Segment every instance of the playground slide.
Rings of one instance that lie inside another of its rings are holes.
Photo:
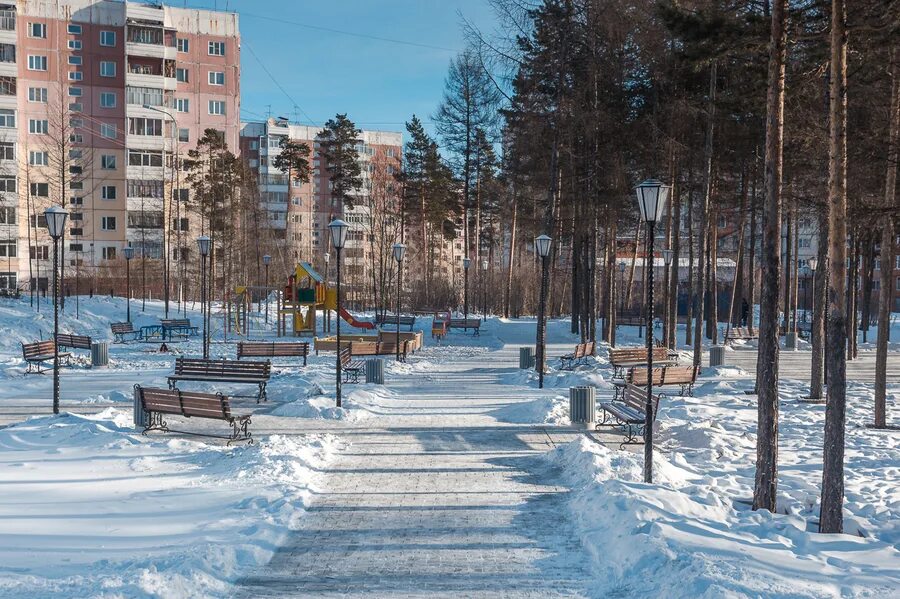
[[[345,310],[346,309],[341,308],[340,312],[340,316],[347,322],[352,326],[356,328],[367,329],[374,329],[375,327],[374,323],[366,321],[361,321],[357,320],[354,316]]]

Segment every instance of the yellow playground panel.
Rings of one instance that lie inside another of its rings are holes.
[[[287,317],[291,318],[294,336],[316,334],[316,311],[330,309],[336,304],[336,294],[327,288],[327,284],[321,275],[307,262],[300,262],[295,266],[295,271],[289,278],[284,290],[284,300],[279,313],[279,333],[286,334],[287,328]],[[331,298],[332,306],[328,305]]]

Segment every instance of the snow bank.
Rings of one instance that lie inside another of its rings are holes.
[[[0,430],[0,488],[6,489],[0,504],[0,595],[24,597],[48,596],[185,597],[223,596],[243,570],[266,562],[289,530],[296,527],[321,469],[339,446],[332,436],[274,436],[258,439],[259,445],[234,447],[162,436],[142,437],[133,433],[128,412],[109,409],[96,416],[61,415],[37,418]]]

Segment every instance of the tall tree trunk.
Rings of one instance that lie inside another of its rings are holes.
[[[688,229],[688,275],[687,288],[692,295],[695,291],[694,286],[695,277],[694,268],[695,259],[694,240],[693,179],[691,171],[689,178],[689,182],[687,199]],[[693,309],[694,303],[693,299],[689,296],[686,307],[686,319],[685,346],[693,347]]]
[[[884,221],[881,242],[882,261],[881,276],[881,291],[879,295],[879,305],[876,356],[875,404],[874,425],[878,428],[886,428],[886,383],[888,346],[890,338],[890,325],[892,294],[887,292],[893,282],[891,268],[885,268],[885,264],[894,265],[894,239],[895,231],[894,216],[891,212]],[[893,212],[896,192],[898,158],[900,158],[900,51],[895,49],[891,56],[891,75],[892,79],[889,124],[889,134],[887,166],[885,181],[884,206]]]
[[[747,324],[751,330],[755,327],[756,274],[757,220],[758,213],[757,208],[758,197],[757,196],[758,168],[758,156],[756,156],[754,162],[753,186],[751,199],[749,261],[748,268],[748,281],[749,311]]]
[[[822,400],[824,389],[825,329],[827,306],[827,281],[829,277],[828,250],[827,241],[829,234],[828,209],[824,206],[819,206],[818,227],[817,268],[814,274],[813,307],[813,315],[811,325],[811,378],[809,400]]]
[[[757,381],[758,403],[757,454],[753,509],[765,509],[775,513],[777,492],[778,422],[779,411],[778,382],[779,347],[778,330],[779,287],[781,278],[781,202],[783,155],[784,95],[787,30],[786,25],[787,0],[774,0],[772,5],[771,36],[769,49],[765,161],[765,199],[763,209],[762,280],[758,350]]]
[[[513,194],[513,203],[510,229],[509,260],[505,285],[504,308],[503,312],[505,318],[510,318],[510,306],[514,263],[516,243],[518,208],[518,197],[514,189]]]
[[[863,343],[868,343],[868,333],[872,317],[872,297],[874,274],[876,236],[873,232],[865,235],[865,248],[864,261],[865,267],[863,271],[861,286],[861,306],[862,320],[860,328],[862,332],[862,337]]]
[[[705,263],[707,251],[706,245],[709,228],[709,204],[712,191],[712,180],[713,142],[716,103],[717,62],[713,61],[710,67],[707,104],[707,124],[705,138],[703,171],[704,187],[700,208],[700,230],[698,254],[699,258],[699,265],[693,303],[695,326],[693,365],[700,366],[702,359],[702,351],[704,307],[704,300],[706,293],[706,275]]]
[[[852,227],[850,235],[850,241],[851,254],[849,265],[847,292],[847,360],[855,359],[857,350],[856,343],[856,333],[858,322],[858,309],[859,269],[861,249],[861,243],[858,227]]]
[[[671,226],[672,242],[671,247],[673,254],[672,264],[669,277],[669,305],[668,310],[669,318],[667,326],[669,330],[668,336],[669,348],[674,349],[677,345],[678,299],[680,260],[680,235],[681,191],[677,186],[677,182],[673,180],[672,228]]]
[[[629,268],[628,280],[625,292],[626,293],[624,302],[626,309],[631,307],[632,301],[632,297],[634,289],[634,285],[639,242],[642,224],[639,220],[636,228],[631,262]]]
[[[830,279],[829,327],[826,351],[828,378],[828,390],[826,404],[822,486],[819,531],[823,533],[841,533],[843,529],[842,507],[844,492],[843,462],[844,458],[846,406],[846,343],[847,229],[846,220],[847,200],[846,177],[847,154],[846,135],[847,99],[847,41],[845,0],[832,0],[831,55],[831,71],[829,109],[829,261],[831,266]]]
[[[713,345],[718,344],[718,274],[717,270],[718,262],[718,208],[713,210],[710,221],[709,236],[709,269],[708,278],[709,300],[710,310],[707,322],[708,337]]]
[[[737,311],[738,309],[737,304],[742,298],[743,275],[744,263],[744,237],[747,197],[748,199],[747,172],[745,166],[742,170],[742,187],[739,214],[739,223],[738,238],[737,259],[731,294],[728,322],[729,327],[734,326],[739,318]]]

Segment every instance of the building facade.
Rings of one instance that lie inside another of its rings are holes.
[[[15,3],[0,3],[0,218],[0,288],[46,288],[52,250],[41,213],[51,205],[62,205],[70,214],[63,245],[67,282],[75,271],[94,288],[106,290],[101,280],[118,276],[123,266],[122,248],[130,244],[137,254],[159,265],[166,254],[176,261],[189,259],[197,232],[180,207],[191,196],[181,168],[183,158],[208,128],[219,130],[231,148],[238,148],[240,101],[240,41],[237,14],[108,0],[20,0]]]

